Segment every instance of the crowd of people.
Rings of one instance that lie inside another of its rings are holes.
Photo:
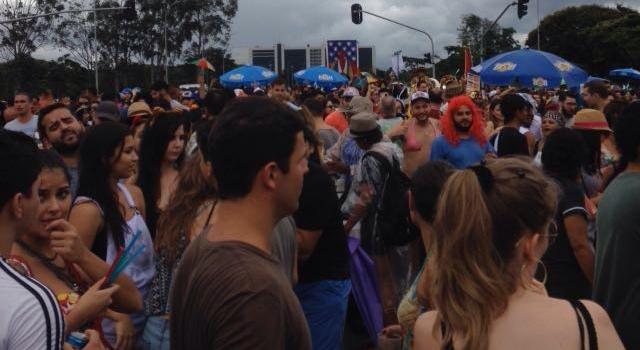
[[[416,76],[407,86],[396,81],[369,83],[362,77],[341,88],[327,91],[311,86],[289,87],[281,78],[264,87],[229,90],[215,85],[190,93],[157,82],[147,91],[126,89],[115,95],[88,89],[76,98],[55,98],[49,90],[36,98],[19,91],[1,113],[0,150],[0,297],[0,349],[445,349],[639,349],[640,299],[640,265],[633,263],[640,241],[640,105],[634,93],[602,81],[588,81],[579,91],[565,88],[536,90],[514,87],[488,87],[482,91],[466,91],[462,82]]]

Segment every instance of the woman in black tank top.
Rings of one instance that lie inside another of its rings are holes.
[[[623,349],[622,345],[605,311],[595,303],[578,301],[568,302],[548,297],[544,288],[546,274],[539,260],[557,235],[553,220],[557,203],[557,190],[554,184],[533,165],[520,159],[499,159],[454,173],[449,179],[442,192],[434,224],[435,234],[429,266],[432,278],[420,286],[424,293],[429,293],[436,310],[422,315],[417,322],[414,331],[414,349],[471,349],[476,350],[517,348],[522,349]],[[544,277],[540,281],[533,279],[539,266]]]

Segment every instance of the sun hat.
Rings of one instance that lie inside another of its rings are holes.
[[[377,117],[374,113],[366,111],[368,112],[362,112],[355,115],[351,118],[349,125],[349,131],[350,135],[354,138],[359,138],[368,136],[379,130],[379,126],[377,122]]]
[[[339,109],[344,113],[348,113],[354,115],[363,112],[373,112],[373,104],[371,100],[367,97],[359,96],[355,96],[348,104],[346,107]]]
[[[132,117],[145,114],[149,115],[153,114],[148,104],[142,101],[138,101],[131,104],[128,109],[128,117]]]
[[[573,125],[572,128],[578,130],[587,130],[608,132],[612,132],[609,126],[605,116],[602,112],[592,109],[583,109],[575,114]]]

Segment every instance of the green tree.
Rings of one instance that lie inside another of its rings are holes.
[[[462,78],[464,66],[464,48],[461,46],[446,46],[445,49],[447,52],[447,57],[439,61],[436,65],[436,69],[439,76],[449,75],[453,75],[458,78]]]
[[[1,24],[0,25],[0,57],[10,60],[20,59],[30,55],[38,48],[49,40],[48,34],[51,28],[50,24],[52,21],[52,17],[42,17],[33,19]],[[25,17],[44,14],[59,11],[63,9],[63,5],[57,0],[0,0],[0,21],[10,20]]]
[[[497,54],[521,48],[513,36],[517,32],[512,28],[503,28],[497,24],[491,28],[493,22],[485,18],[472,14],[466,14],[461,17],[461,23],[458,29],[458,42],[460,46],[469,46],[472,57],[475,62],[479,62],[482,50],[483,58],[491,57]]]
[[[623,67],[640,65],[640,13],[631,9],[621,6],[612,8],[596,5],[588,5],[576,7],[569,7],[547,16],[541,21],[540,26],[529,33],[526,45],[535,46],[537,42],[537,31],[540,30],[540,45],[542,50],[553,53],[570,61],[580,66],[593,75],[605,76],[610,69]]]

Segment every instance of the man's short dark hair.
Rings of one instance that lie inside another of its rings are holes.
[[[562,90],[564,91],[560,91],[558,95],[559,102],[565,102],[567,98],[572,98],[575,100],[577,100],[577,94],[573,92],[570,91],[566,91]]]
[[[287,84],[285,79],[281,77],[279,77],[272,81],[271,86],[281,85],[285,85],[286,86]]]
[[[45,107],[40,110],[38,114],[37,128],[40,138],[47,137],[46,131],[44,125],[44,120],[47,115],[56,110],[61,109],[68,109],[68,107],[62,103],[55,103]]]
[[[104,92],[101,97],[101,101],[107,101],[118,102],[119,98],[117,94],[113,92],[109,91],[111,92]]]
[[[41,169],[41,165],[38,159],[38,149],[32,138],[21,133],[2,129],[0,129],[0,165],[0,202],[0,211],[18,192],[28,196],[32,195],[31,187],[38,177]]]
[[[504,122],[507,123],[514,119],[517,111],[523,110],[529,108],[530,104],[523,98],[519,95],[515,94],[508,94],[502,98],[500,105],[502,113],[504,117]]]
[[[304,100],[303,105],[304,106],[315,116],[323,116],[324,112],[324,107],[323,102],[318,100],[318,99],[311,97]]]
[[[15,101],[15,97],[19,95],[26,96],[28,100],[29,104],[30,102],[31,104],[32,98],[31,94],[25,91],[20,91],[14,94],[14,99]]]
[[[96,88],[94,87],[88,87],[87,89],[86,87],[86,91],[89,95],[90,94],[94,96],[98,96],[98,92]]]
[[[221,199],[229,199],[242,198],[251,192],[254,179],[261,168],[270,162],[276,162],[279,168],[285,173],[289,171],[289,161],[295,147],[297,134],[303,131],[305,125],[301,118],[289,108],[265,97],[255,97],[251,96],[231,101],[218,117],[209,137],[208,152],[208,159],[213,165],[213,173],[218,185],[218,194]]]
[[[151,86],[151,90],[155,91],[159,91],[163,90],[167,91],[169,89],[169,85],[164,81],[160,80],[162,81],[157,81]]]
[[[205,96],[204,101],[204,105],[206,108],[208,116],[214,116],[219,114],[223,110],[227,103],[233,99],[236,96],[228,90],[224,89],[219,89],[215,88],[208,91]]]
[[[584,87],[587,89],[590,94],[596,94],[600,96],[600,98],[605,99],[609,96],[609,93],[606,84],[603,82],[594,80],[589,82],[585,83]]]

